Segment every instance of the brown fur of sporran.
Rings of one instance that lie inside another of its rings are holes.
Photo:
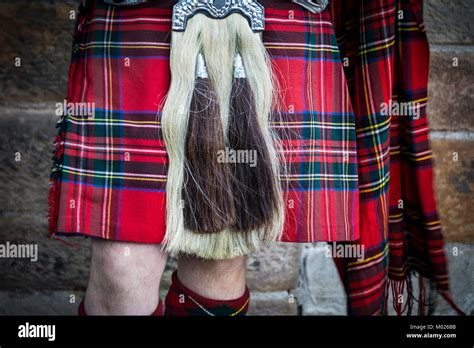
[[[192,231],[199,233],[215,233],[223,230],[235,221],[235,214],[234,203],[231,197],[232,193],[230,167],[225,163],[218,163],[217,154],[225,149],[224,131],[220,115],[218,100],[208,78],[201,78],[197,77],[196,83],[191,102],[186,136],[185,147],[184,179],[182,192],[184,221],[185,227]]]
[[[254,166],[249,163],[230,163],[232,174],[232,187],[237,219],[232,227],[240,232],[247,232],[264,227],[270,224],[278,207],[278,192],[274,184],[274,174],[270,157],[257,117],[254,95],[246,78],[234,78],[231,96],[228,136],[228,143],[231,150],[254,152],[256,161]]]

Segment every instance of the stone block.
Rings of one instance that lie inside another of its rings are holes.
[[[474,8],[470,0],[445,1],[441,0],[426,0],[424,3],[424,18],[429,38],[431,43],[441,44],[474,44],[474,38],[472,24],[472,18],[474,18]]]
[[[253,291],[251,294],[251,300],[248,315],[255,315],[270,316],[274,315],[283,316],[290,316],[298,314],[298,304],[292,294],[286,291],[270,292],[261,292]]]
[[[432,143],[435,165],[435,181],[438,209],[442,223],[443,233],[447,242],[455,242],[474,243],[474,214],[471,213],[474,209],[474,156],[472,150],[474,144],[474,140],[465,140],[433,139]]]
[[[82,291],[35,290],[22,292],[14,291],[0,291],[0,315],[20,315],[24,316],[39,315],[68,315],[73,316],[77,315],[77,309],[80,302],[84,295]]]
[[[45,216],[19,214],[2,214],[0,218],[0,244],[8,242],[18,244],[36,244],[38,248],[38,260],[33,262],[28,259],[12,258],[0,258],[0,290],[7,290],[28,291],[35,290],[63,290],[72,291],[85,288],[88,280],[90,257],[90,240],[80,237],[66,240],[77,245],[73,247],[49,238],[47,220]]]
[[[48,206],[48,182],[52,161],[53,142],[56,131],[55,124],[59,117],[54,114],[54,109],[45,105],[30,105],[23,108],[10,109],[6,108],[0,108],[0,188],[1,195],[0,206],[0,212],[22,212],[47,214]]]
[[[36,102],[48,100],[56,100],[65,96],[72,43],[72,37],[75,19],[71,17],[71,12],[77,10],[78,1],[26,1],[4,2],[0,3],[0,44],[2,48],[0,55],[0,78],[2,85],[0,92],[0,103],[14,104],[24,102]],[[19,57],[21,65],[17,67]]]
[[[327,256],[325,245],[321,243],[314,246],[306,246],[303,252],[303,262],[301,274],[300,285],[295,291],[295,295],[302,309],[302,315],[347,315],[346,297],[344,289],[332,258]]]
[[[472,82],[474,74],[474,49],[457,46],[445,48],[436,46],[431,48],[430,73],[428,92],[429,101],[427,111],[430,125],[432,130],[467,131],[474,131],[474,117],[472,117],[472,106],[474,102],[474,85]]]
[[[454,301],[466,314],[471,316],[474,315],[474,244],[450,243],[445,246],[445,250],[448,260],[450,285],[452,297]],[[438,302],[433,315],[456,315],[456,313],[447,302],[439,296],[437,296]]]
[[[301,261],[302,244],[293,243],[273,243],[259,252],[250,256],[247,265],[247,283],[250,289],[263,292],[266,291],[285,291],[296,288],[297,284]]]

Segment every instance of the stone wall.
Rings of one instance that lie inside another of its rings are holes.
[[[74,297],[81,296],[87,283],[89,257],[88,240],[74,239],[78,246],[69,247],[46,238],[47,224],[46,210],[47,181],[50,165],[51,142],[55,132],[54,104],[64,99],[72,29],[75,20],[68,17],[76,7],[76,1],[42,1],[34,2],[20,0],[10,4],[0,3],[0,155],[0,242],[8,241],[38,243],[40,255],[37,263],[12,259],[0,260],[0,314],[73,314],[75,310]],[[472,80],[474,67],[473,8],[469,0],[447,1],[426,0],[425,18],[431,44],[431,64],[429,113],[433,132],[431,137],[435,156],[437,196],[446,239],[455,298],[468,312],[474,309],[472,283],[466,283],[465,279],[473,279],[472,251],[474,224],[473,204],[474,176],[474,117],[471,109],[474,99]],[[277,245],[251,257],[248,263],[248,284],[252,291],[253,302],[251,314],[345,314],[344,293],[331,260],[325,257],[320,246],[286,244]],[[170,260],[163,278],[163,292],[169,283],[170,275],[176,264],[175,260]],[[438,313],[449,313],[448,309],[441,306]],[[20,153],[21,161],[15,160]]]

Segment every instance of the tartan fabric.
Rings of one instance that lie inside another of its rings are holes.
[[[330,6],[342,55],[346,61],[346,72],[353,108],[356,118],[359,187],[360,191],[359,208],[361,238],[356,242],[364,248],[364,260],[359,260],[347,258],[335,260],[340,268],[344,270],[341,274],[347,293],[349,314],[380,314],[383,309],[388,257],[388,185],[390,172],[389,149],[390,118],[381,114],[381,103],[387,103],[392,98],[393,50],[395,27],[395,0],[375,1],[332,1]]]
[[[116,240],[150,243],[161,243],[165,232],[165,190],[167,170],[167,154],[160,127],[161,108],[170,83],[169,59],[171,31],[171,11],[174,1],[165,0],[127,7],[108,6],[101,1],[91,1],[92,6],[81,7],[74,35],[67,99],[69,103],[94,102],[95,117],[65,114],[59,122],[50,192],[50,234],[55,235],[84,235]],[[281,107],[274,110],[271,126],[280,137],[287,170],[281,177],[285,189],[286,207],[286,221],[282,242],[349,241],[359,239],[359,193],[357,179],[356,125],[340,55],[329,12],[313,14],[288,1],[272,0],[263,2],[266,8],[266,29],[263,33],[263,41],[270,55],[280,85]]]
[[[390,189],[390,232],[389,236],[390,250],[389,277],[398,282],[410,279],[406,276],[415,271],[419,274],[421,285],[421,294],[423,298],[424,279],[429,279],[445,297],[449,291],[447,264],[441,227],[434,198],[433,177],[433,162],[429,139],[429,128],[426,114],[429,59],[429,48],[423,21],[423,1],[405,1],[398,3],[398,10],[406,13],[404,20],[398,22],[396,57],[396,82],[393,99],[400,102],[419,106],[419,117],[394,117],[391,135],[391,171],[393,184]],[[420,314],[424,311],[421,305]]]
[[[385,314],[388,289],[398,296],[407,287],[409,296],[404,305],[394,305],[399,314],[415,299],[410,286],[410,275],[415,271],[435,283],[448,300],[448,281],[442,237],[433,194],[431,150],[429,146],[426,113],[426,97],[429,51],[422,16],[422,0],[332,0],[328,10],[315,15],[286,0],[264,1],[267,17],[263,40],[272,60],[280,85],[283,112],[275,112],[272,127],[281,137],[288,173],[281,178],[286,186],[286,221],[283,242],[354,241],[364,247],[365,259],[335,259],[347,292],[349,315]],[[170,18],[173,1],[167,0],[126,8],[112,7],[95,0],[92,9],[82,8],[75,31],[67,98],[70,102],[95,101],[95,118],[64,115],[58,125],[50,194],[50,233],[54,235],[85,235],[117,240],[156,243],[162,242],[165,227],[165,191],[167,164],[166,150],[160,130],[160,110],[169,85]],[[381,105],[393,101],[421,104],[419,119],[382,114]]]
[[[245,316],[248,310],[250,301],[250,293],[248,288],[246,287],[243,295],[237,299],[229,300],[215,300],[204,297],[194,292],[181,283],[177,275],[177,270],[172,275],[172,282],[165,300],[165,316]]]
[[[447,298],[448,284],[446,260],[433,190],[432,156],[428,138],[429,131],[426,114],[429,50],[422,14],[422,0],[332,1],[331,10],[335,24],[341,54],[349,60],[346,72],[354,111],[356,115],[360,201],[361,238],[357,242],[365,247],[365,260],[335,259],[347,293],[349,315],[373,315],[387,313],[388,290],[392,290],[394,310],[401,315],[406,309],[409,314],[415,297],[412,290],[410,277],[414,271],[418,272],[420,281],[419,314],[424,314],[424,278],[434,281],[439,289]],[[390,101],[419,106],[417,115],[381,115],[381,105]],[[406,286],[407,294],[402,303],[398,303],[399,295],[403,295]],[[390,175],[390,187],[386,186]]]

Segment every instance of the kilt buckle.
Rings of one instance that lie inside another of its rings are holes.
[[[328,4],[328,0],[291,0],[292,2],[297,4],[308,10],[313,13],[320,13],[325,10]]]

